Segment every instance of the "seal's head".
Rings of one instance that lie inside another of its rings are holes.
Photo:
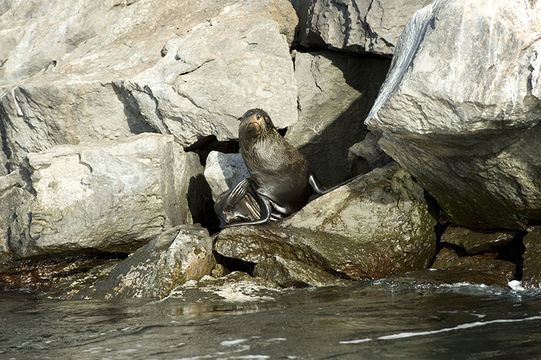
[[[264,111],[258,108],[249,110],[240,118],[239,132],[239,136],[255,137],[269,133],[276,129],[271,120],[269,115]]]

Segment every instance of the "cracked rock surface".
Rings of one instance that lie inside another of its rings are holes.
[[[142,134],[131,137],[119,142],[104,142],[81,145],[60,145],[39,153],[29,153],[22,169],[0,179],[0,198],[9,206],[2,206],[3,230],[0,234],[0,250],[10,253],[17,258],[77,251],[97,250],[102,251],[129,251],[142,245],[169,228],[192,221],[187,194],[194,190],[190,188],[190,179],[202,173],[203,169],[195,153],[185,153],[170,135]]]
[[[305,47],[316,46],[323,46],[333,49],[361,53],[369,53],[388,56],[392,55],[404,26],[413,13],[432,2],[428,0],[403,1],[398,0],[316,0],[308,3],[302,2],[296,5],[300,20],[299,29],[299,43]]]
[[[0,158],[3,168],[7,159],[10,172],[27,152],[37,152],[59,144],[77,144],[81,142],[106,139],[120,139],[131,135],[149,131],[173,135],[181,145],[188,146],[207,136],[216,136],[220,141],[237,137],[237,118],[250,108],[264,107],[279,127],[289,126],[297,120],[296,103],[297,92],[287,38],[291,41],[297,21],[292,5],[285,0],[247,1],[229,1],[173,2],[164,0],[128,2],[111,0],[99,4],[90,0],[84,0],[68,6],[55,1],[41,1],[38,5],[26,2],[9,4],[0,15],[0,64],[0,113],[5,122],[0,129],[3,154]]]

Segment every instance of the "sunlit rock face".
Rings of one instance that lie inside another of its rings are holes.
[[[215,136],[220,140],[236,138],[238,124],[236,120],[247,108],[264,107],[279,127],[289,126],[297,120],[296,101],[297,90],[287,37],[291,40],[298,20],[291,5],[287,0],[263,1],[215,1],[183,2],[162,0],[154,1],[111,1],[99,2],[86,0],[68,5],[58,1],[22,2],[4,2],[0,14],[0,99],[1,137],[0,174],[5,173],[5,161],[9,162],[10,172],[26,152],[37,152],[58,144],[75,144],[89,140],[116,139],[143,132],[157,132],[174,135],[179,144],[187,146],[206,136]]]
[[[431,3],[431,0],[412,0],[408,1],[394,0],[351,0],[347,1],[335,0],[317,0],[315,1],[293,1],[299,15],[299,23],[298,40],[304,47],[326,47],[343,51],[391,56],[404,26],[414,12]]]
[[[205,178],[211,188],[213,200],[216,200],[220,194],[234,187],[241,181],[250,176],[242,157],[239,153],[234,153],[228,154],[215,151],[211,151],[206,160],[206,164],[204,174]]]
[[[67,252],[107,251],[114,252],[132,251],[171,227],[192,222],[189,199],[191,179],[201,174],[203,170],[196,154],[184,153],[181,146],[176,143],[171,135],[142,134],[131,137],[120,142],[100,142],[81,145],[60,145],[39,153],[28,154],[22,170],[0,178],[5,185],[2,196],[8,206],[2,209],[2,223],[8,231],[0,231],[0,247],[16,258],[51,255]]]
[[[416,13],[406,27],[396,51],[390,71],[366,123],[370,129],[381,133],[380,146],[414,176],[437,200],[453,221],[461,225],[477,228],[524,229],[528,221],[541,221],[541,86],[538,81],[541,65],[541,3],[536,1],[507,1],[439,0]]]

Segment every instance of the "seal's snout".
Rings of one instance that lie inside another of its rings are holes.
[[[263,117],[258,114],[255,114],[251,116],[249,120],[249,128],[251,128],[257,131],[260,131],[262,127]]]
[[[274,127],[274,126],[267,113],[261,109],[256,108],[248,110],[244,113],[241,119],[241,124],[239,125],[239,129],[245,129],[250,136],[259,135],[265,132],[271,131]]]

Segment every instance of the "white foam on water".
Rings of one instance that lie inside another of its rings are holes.
[[[486,321],[481,321],[469,323],[461,324],[453,327],[427,331],[409,332],[405,332],[401,333],[382,336],[375,338],[378,340],[388,340],[401,339],[419,336],[424,336],[437,334],[447,332],[458,330],[467,329],[488,325],[500,323],[513,323],[527,321],[537,320],[541,320],[541,316],[531,316],[531,317],[515,319],[498,319]],[[342,341],[339,342],[339,344],[358,344],[368,342],[374,340],[371,338],[364,338],[362,339],[357,339]]]
[[[271,338],[266,341],[272,342],[283,341],[284,341],[288,340],[285,338],[278,337],[276,338]]]
[[[445,288],[459,288],[466,287],[481,288],[485,288],[489,287],[485,284],[474,284],[467,282],[455,282],[457,283],[447,284],[443,284],[439,285],[440,287]]]
[[[485,318],[486,316],[487,315],[483,314],[472,313],[472,315],[477,317],[480,318]]]
[[[240,344],[245,342],[249,340],[247,339],[235,339],[237,340],[222,341],[220,344],[220,345],[229,347],[232,346]]]
[[[106,349],[103,347],[91,347],[91,348],[83,350],[82,352],[92,353],[95,354],[100,352]]]
[[[376,339],[380,340],[386,340],[408,338],[410,337],[430,335],[447,332],[458,330],[467,329],[483,326],[499,323],[513,323],[517,322],[537,320],[541,320],[541,316],[532,316],[527,318],[515,319],[498,319],[486,321],[481,321],[469,323],[461,324],[454,327],[446,328],[435,330],[427,331],[411,332],[407,332],[389,335],[381,336]]]
[[[372,341],[372,339],[370,338],[366,338],[362,339],[358,339],[343,341],[338,342],[341,344],[357,344]]]
[[[130,349],[126,349],[117,351],[117,353],[122,354],[128,354],[137,352],[140,350],[133,348],[128,348]]]
[[[523,291],[525,290],[522,285],[522,282],[517,280],[513,280],[508,282],[508,285],[512,290],[517,291]]]

